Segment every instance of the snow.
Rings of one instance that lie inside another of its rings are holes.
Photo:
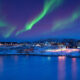
[[[8,46],[10,47],[4,46],[0,46],[0,53],[1,55],[10,54],[28,54],[41,55],[45,55],[54,56],[52,55],[59,56],[70,56],[75,57],[73,56],[78,57],[80,56],[80,49],[76,48],[78,49],[74,49],[60,48],[60,49],[53,47],[43,47],[37,46],[33,48],[33,51],[25,51],[25,49],[30,49],[26,46],[27,47],[19,46]]]

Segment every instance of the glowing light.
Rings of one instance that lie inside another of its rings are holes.
[[[76,58],[72,58],[72,61],[75,62],[76,62]]]
[[[51,57],[48,57],[48,60],[51,60]]]
[[[54,31],[62,29],[67,27],[69,26],[64,26],[75,21],[80,17],[80,12],[78,11],[73,13],[71,13],[73,14],[69,17],[61,20],[60,18],[60,21],[57,21],[55,22],[53,27],[52,27],[51,31]]]
[[[64,56],[60,56],[58,57],[59,61],[64,60],[65,60],[66,57]]]
[[[11,27],[7,32],[3,34],[4,38],[6,38],[10,37],[10,36],[16,28],[17,27]]]
[[[9,23],[7,22],[9,21],[5,21],[4,17],[5,17],[2,13],[2,4],[1,6],[2,0],[0,0],[0,28],[5,27],[9,29],[10,30],[3,30],[2,34],[1,32],[0,34],[5,38],[11,37],[10,36],[12,33],[16,28],[17,27],[10,27],[13,26]]]
[[[4,27],[8,24],[4,22],[5,21],[0,21],[0,27]]]
[[[56,1],[56,0],[45,0],[44,6],[43,9],[39,15],[35,17],[36,18],[31,21],[32,21],[26,24],[25,24],[25,28],[16,33],[17,36],[19,34],[28,30],[31,30],[33,26],[38,22],[45,17],[44,16],[46,16],[46,14],[48,14],[48,12],[50,12],[51,11],[51,7],[52,9],[56,8],[57,6],[59,6],[62,1],[62,0],[58,0]],[[52,6],[54,7],[52,8]],[[54,5],[54,6],[53,5]]]
[[[61,79],[65,80],[66,70],[66,62],[65,64],[66,60],[65,62],[66,57],[64,56],[59,56],[58,59],[58,80],[63,80]]]
[[[79,51],[79,49],[70,49],[63,48],[59,49],[55,49],[51,50],[53,49],[49,50],[51,49],[45,51],[48,52],[64,52],[69,53]]]
[[[73,75],[72,79],[76,80],[77,74],[77,63],[76,58],[72,58],[72,77]]]

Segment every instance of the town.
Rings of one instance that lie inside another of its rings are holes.
[[[76,56],[79,56],[80,48],[80,40],[70,39],[46,39],[44,40],[40,40],[31,42],[27,41],[29,42],[0,42],[0,54],[26,54],[30,55],[28,54],[42,55],[69,55],[73,54],[73,56],[75,51],[77,53],[78,51],[78,55]],[[70,53],[72,54],[69,54]]]

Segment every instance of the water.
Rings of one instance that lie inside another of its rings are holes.
[[[16,56],[0,56],[0,80],[80,80],[80,59],[78,58],[73,58],[63,57],[65,56],[61,57],[51,57],[35,56],[20,56],[14,55]]]

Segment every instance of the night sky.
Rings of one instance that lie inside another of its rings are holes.
[[[21,41],[30,40],[46,38],[71,38],[80,39],[80,0],[0,0],[0,41]]]

